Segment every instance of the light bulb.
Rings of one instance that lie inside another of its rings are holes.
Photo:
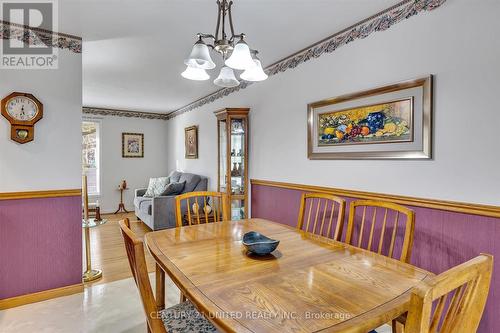
[[[210,77],[205,70],[205,69],[196,68],[190,65],[188,65],[185,71],[180,74],[185,78],[190,80],[201,81],[208,80]]]
[[[211,59],[208,47],[201,39],[195,43],[191,52],[190,56],[184,62],[185,64],[195,68],[202,69],[212,69],[216,67],[215,63]]]
[[[225,65],[226,65],[234,69],[240,70],[244,70],[249,69],[255,65],[251,55],[250,50],[247,44],[241,39],[235,46],[230,57],[225,61]]]
[[[262,81],[267,80],[268,76],[264,71],[261,64],[260,60],[256,59],[254,59],[255,66],[251,68],[244,71],[240,76],[243,79],[247,81],[257,82],[258,81]]]
[[[230,68],[226,66],[224,66],[221,70],[219,76],[214,80],[214,84],[215,84],[222,87],[226,87],[226,88],[238,86],[240,83],[236,78],[233,69]]]

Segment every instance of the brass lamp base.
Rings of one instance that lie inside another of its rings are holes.
[[[84,272],[82,278],[84,283],[85,282],[90,282],[98,279],[102,277],[102,271],[98,269],[91,269],[93,270],[88,270]]]

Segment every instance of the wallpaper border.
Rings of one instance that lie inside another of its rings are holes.
[[[405,0],[401,2],[332,35],[265,68],[265,72],[270,76],[295,68],[303,63],[329,53],[333,52],[340,47],[346,45],[355,40],[365,38],[377,31],[383,31],[404,20],[423,12],[432,10],[441,6],[447,0]],[[243,81],[238,87],[220,89],[187,105],[167,114],[167,119],[171,119],[179,115],[215,101],[247,87],[251,85],[251,82]]]
[[[0,39],[15,39],[23,42],[29,45],[34,46],[45,45],[62,49],[66,49],[74,53],[82,53],[82,38],[77,36],[45,30],[46,29],[35,28],[24,25],[13,23],[6,21],[0,20]]]
[[[167,120],[167,114],[163,113],[147,112],[129,110],[125,110],[105,108],[87,107],[83,107],[81,111],[85,114],[88,114],[102,116],[112,116],[123,117],[148,119]]]

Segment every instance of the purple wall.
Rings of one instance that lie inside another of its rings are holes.
[[[81,283],[82,263],[81,196],[68,197],[9,200],[0,200],[0,299],[12,297]]]
[[[487,305],[478,333],[493,333],[500,332],[500,301],[498,297],[500,290],[500,274],[496,273],[500,264],[500,246],[496,243],[500,241],[500,219],[417,207],[409,207],[416,212],[416,222],[411,263],[415,265],[435,273],[439,273],[468,260],[483,252],[495,255],[495,267]],[[252,185],[251,205],[252,209],[252,217],[264,218],[285,224],[295,226],[297,222],[298,213],[302,191],[259,185]],[[349,203],[353,198],[344,198],[348,201],[346,212],[346,222],[347,222]],[[348,229],[345,224],[344,230]]]

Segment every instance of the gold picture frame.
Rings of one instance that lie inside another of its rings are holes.
[[[140,133],[122,133],[122,158],[144,158],[144,134]]]
[[[185,128],[185,158],[188,159],[197,159],[198,157],[198,126],[194,125],[196,126],[192,126]]]
[[[433,108],[432,75],[359,92],[340,96],[308,104],[308,159],[432,159],[432,118]]]

